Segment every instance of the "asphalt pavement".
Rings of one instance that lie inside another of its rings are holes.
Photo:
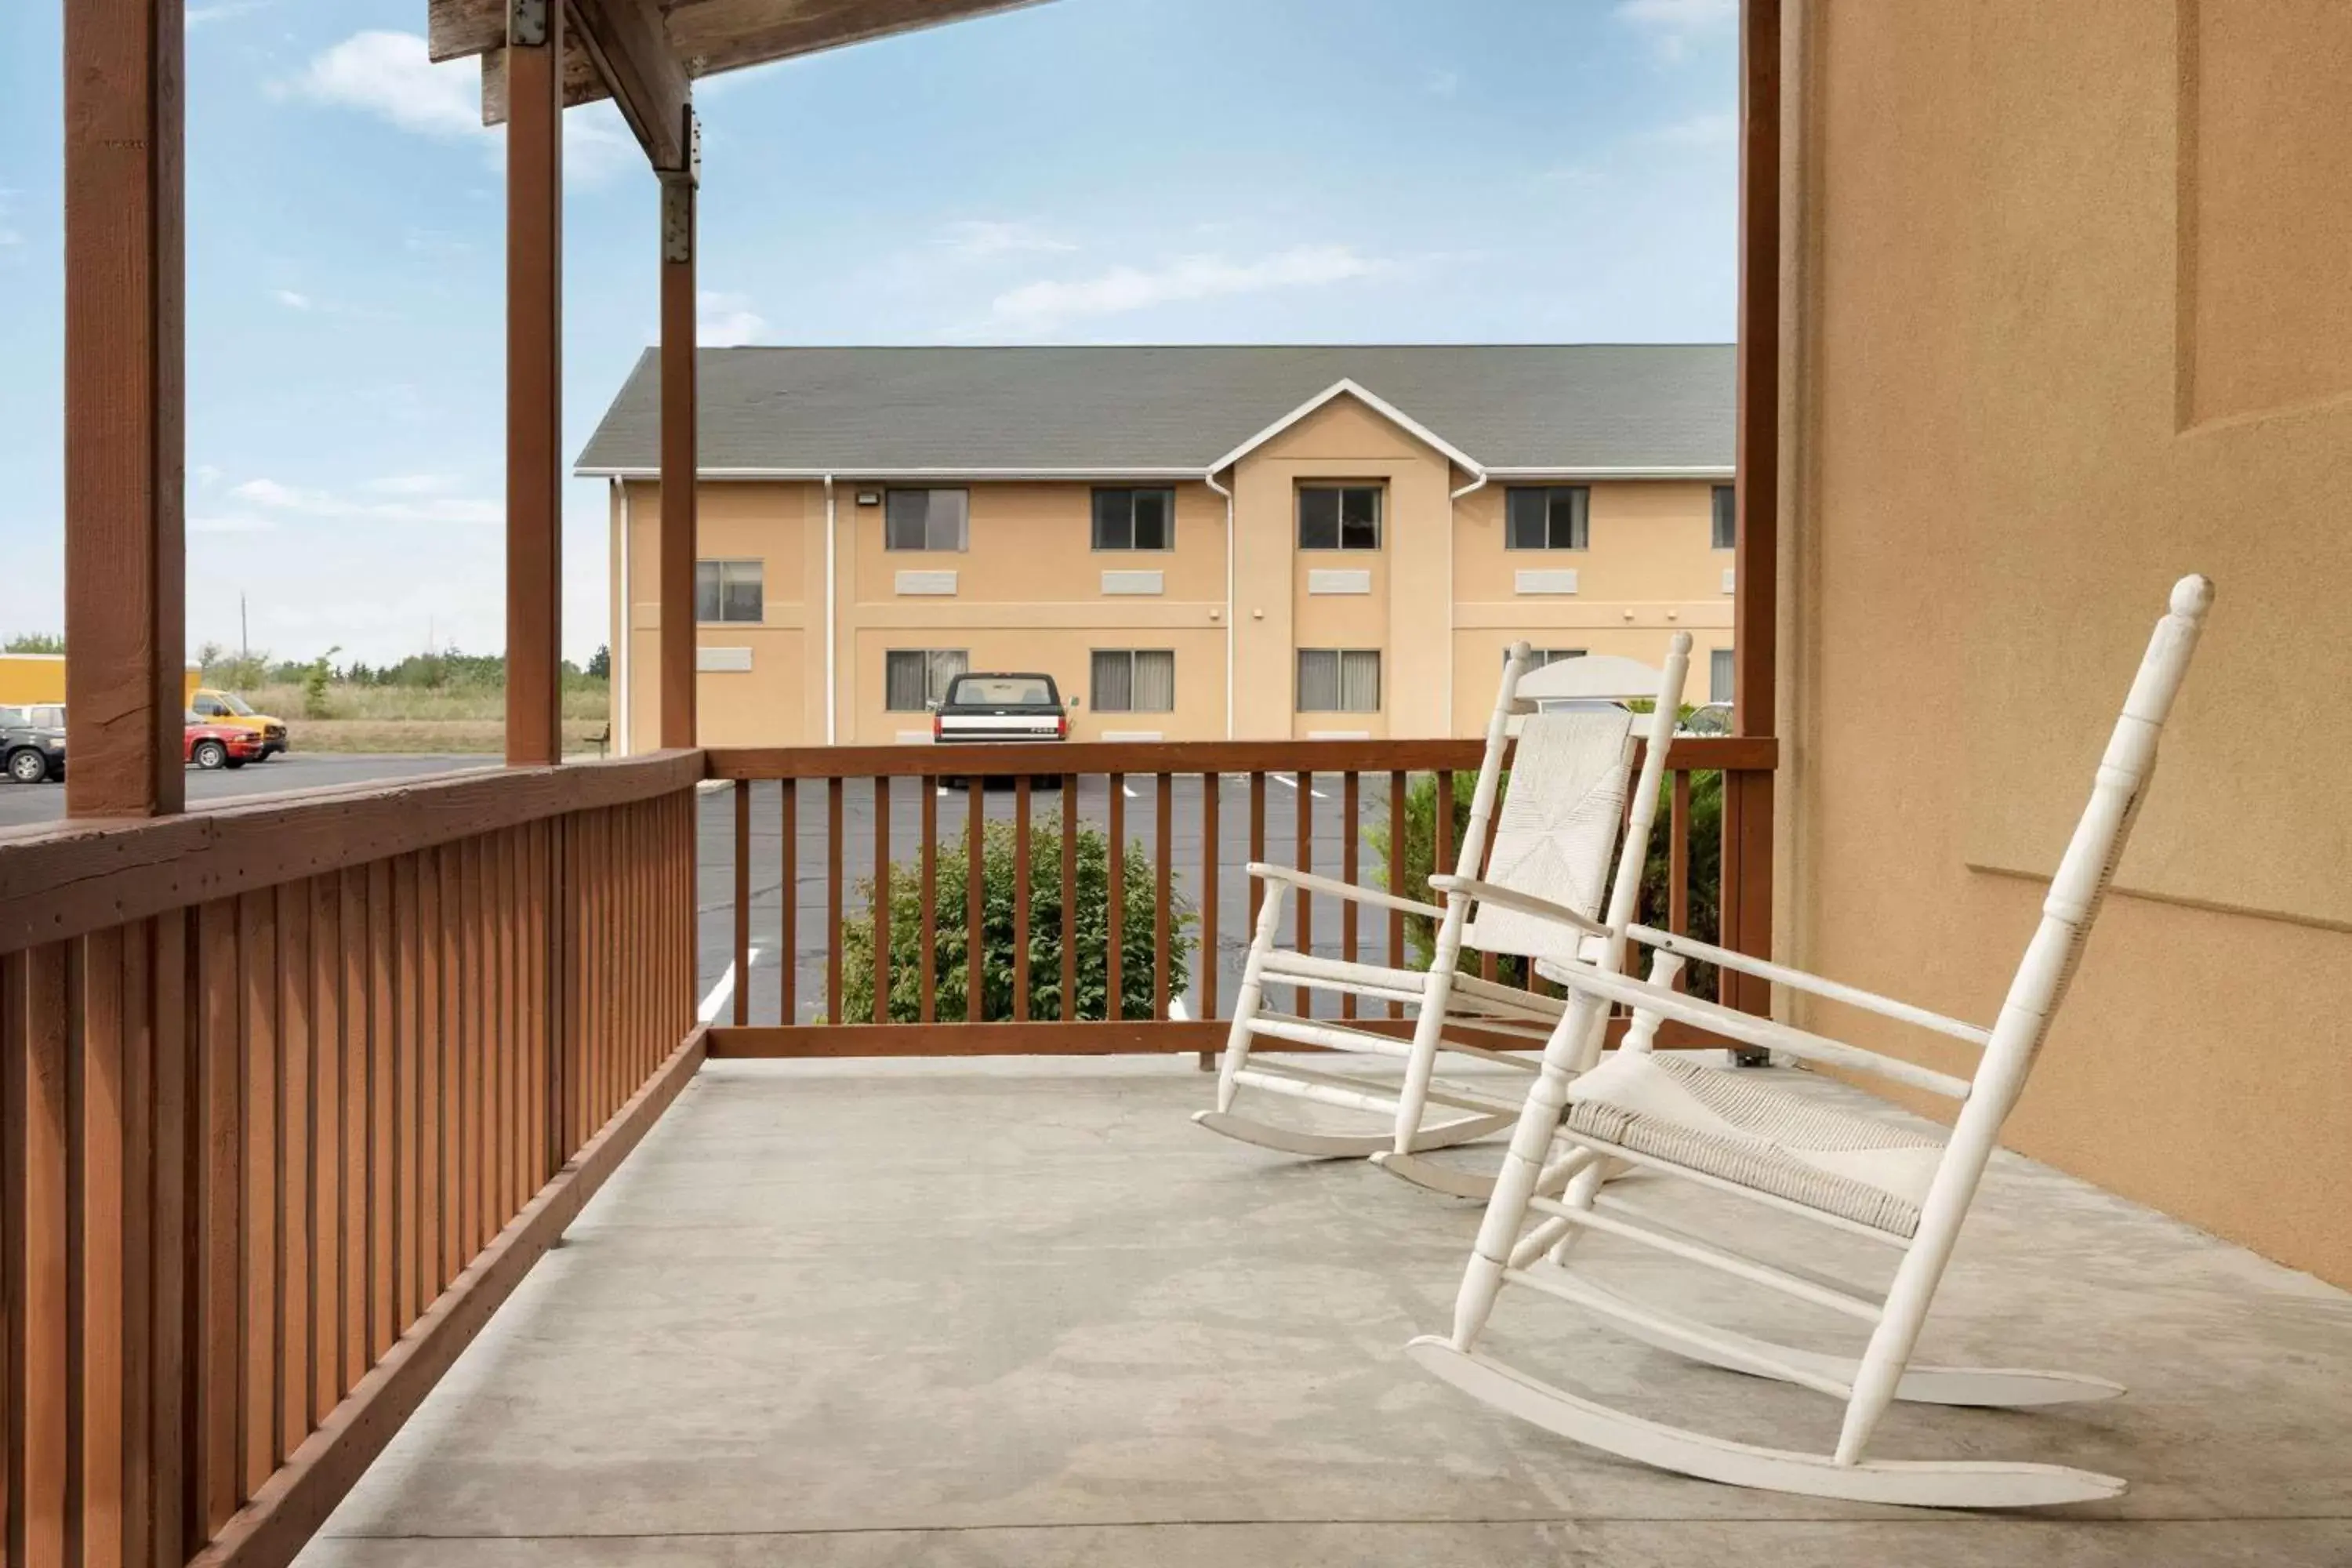
[[[498,758],[477,754],[378,754],[306,752],[296,751],[262,763],[209,772],[190,768],[185,773],[188,803],[193,806],[230,802],[242,797],[373,782],[397,780],[499,765]],[[37,826],[64,818],[66,789],[58,782],[27,785],[0,782],[0,829]]]

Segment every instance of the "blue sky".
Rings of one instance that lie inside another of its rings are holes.
[[[703,83],[702,316],[706,342],[810,342],[1723,341],[1733,322],[1735,0],[1062,0]],[[236,643],[242,591],[256,647],[305,658],[331,646],[375,661],[437,644],[486,651],[501,646],[502,142],[477,126],[477,68],[425,63],[423,0],[188,0],[188,638]],[[59,0],[0,5],[0,634],[62,626]],[[569,115],[564,343],[568,451],[578,447],[655,328],[656,189],[616,116],[602,104]],[[572,480],[567,500],[565,647],[582,658],[605,636],[605,500],[601,483]]]

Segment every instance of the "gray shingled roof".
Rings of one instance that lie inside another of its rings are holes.
[[[1734,351],[1730,345],[714,348],[699,353],[699,459],[704,469],[830,470],[845,474],[911,469],[1201,469],[1346,377],[1489,468],[1563,468],[1729,467],[1734,455]],[[644,354],[578,459],[585,471],[651,470],[657,468],[658,365],[653,350]]]

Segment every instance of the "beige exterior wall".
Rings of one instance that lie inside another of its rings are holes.
[[[1692,629],[1703,648],[1730,644],[1729,552],[1709,547],[1710,487],[1702,481],[1603,481],[1591,484],[1590,549],[1559,553],[1504,550],[1502,481],[1451,498],[1475,477],[1371,407],[1343,395],[1278,433],[1218,477],[1232,490],[1239,547],[1229,608],[1225,498],[1202,480],[1176,482],[1175,547],[1160,552],[1091,549],[1092,482],[971,482],[967,550],[910,552],[885,547],[882,505],[857,505],[890,484],[845,474],[835,480],[835,736],[844,744],[928,739],[929,715],[887,710],[884,668],[889,649],[963,648],[975,668],[1044,669],[1073,698],[1072,735],[1217,739],[1227,732],[1227,630],[1236,646],[1231,732],[1241,737],[1475,735],[1484,727],[1505,647],[1517,638],[1657,661],[1673,629]],[[824,489],[820,482],[706,482],[701,489],[699,556],[764,562],[763,620],[698,627],[698,644],[751,668],[698,676],[700,736],[709,745],[821,744],[826,737]],[[658,604],[655,587],[659,485],[635,479],[614,489],[614,538],[627,514],[628,561],[614,576],[612,624],[630,749],[649,750],[657,731]],[[1377,551],[1297,550],[1298,488],[1345,480],[1382,489],[1382,535]],[[1379,712],[1296,712],[1297,648],[1379,648],[1382,652]],[[1165,648],[1176,654],[1173,712],[1097,713],[1089,684],[1093,650]],[[1575,595],[1519,593],[1516,572],[1567,565],[1580,574]],[[1159,573],[1158,594],[1106,592],[1105,573]],[[1694,666],[1693,700],[1706,698],[1705,653]]]
[[[1782,948],[1804,965],[1980,1020],[1994,1013],[2167,586],[2185,571],[2209,573],[2220,591],[2133,842],[2064,1013],[2008,1131],[2014,1147],[2341,1284],[2352,1283],[2352,831],[2339,799],[2352,747],[2328,700],[2352,684],[2352,271],[2339,66],[2352,55],[2352,9],[2332,3],[2044,5],[2034,0],[1844,6],[1808,2],[1797,46],[1793,374],[1786,521]],[[1965,1071],[1965,1060],[1824,1005],[1807,1020]]]

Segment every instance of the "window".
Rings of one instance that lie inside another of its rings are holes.
[[[1528,668],[1531,671],[1561,660],[1585,657],[1587,650],[1580,648],[1535,648],[1530,650],[1531,654]],[[1502,650],[1503,660],[1507,663],[1511,648],[1507,644]]]
[[[1167,649],[1105,650],[1094,650],[1091,664],[1091,700],[1097,712],[1169,712],[1173,710],[1174,652]]]
[[[1302,487],[1298,493],[1298,547],[1302,550],[1378,550],[1381,546],[1381,490],[1378,486]]]
[[[1727,485],[1717,485],[1712,489],[1712,521],[1711,547],[1717,550],[1732,550],[1736,543],[1737,506],[1734,487]]]
[[[1053,682],[1046,676],[1020,674],[965,675],[955,677],[950,684],[944,700],[950,704],[980,706],[1060,707]]]
[[[1298,649],[1297,657],[1297,708],[1299,712],[1377,712],[1381,706],[1381,653],[1377,650],[1335,649]]]
[[[892,711],[922,711],[944,700],[950,684],[970,668],[967,649],[893,649],[886,651],[886,710]]]
[[[756,560],[698,560],[696,568],[696,620],[702,623],[740,622],[756,624],[763,619],[763,563]]]
[[[968,548],[968,492],[962,489],[891,489],[886,492],[886,549],[961,552]]]
[[[1514,487],[1506,491],[1507,550],[1583,550],[1589,548],[1589,486]]]
[[[1727,702],[1734,700],[1734,649],[1719,648],[1710,652],[1710,701]]]
[[[1166,551],[1173,548],[1173,490],[1165,489],[1097,489],[1093,493],[1092,548],[1097,551]]]

